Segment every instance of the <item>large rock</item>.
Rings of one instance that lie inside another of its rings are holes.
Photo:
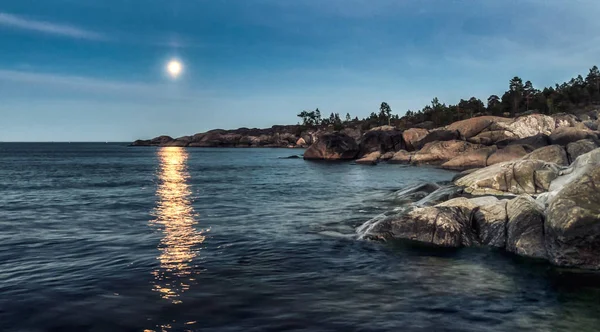
[[[520,117],[511,122],[501,122],[495,123],[496,130],[503,129],[511,133],[518,138],[524,138],[541,134],[550,135],[556,127],[555,119],[549,116],[538,114],[529,115]]]
[[[589,139],[583,139],[585,140],[580,140],[576,142],[569,143],[566,148],[569,160],[569,163],[575,161],[578,157],[587,153],[599,147],[595,140]]]
[[[457,170],[462,170],[474,168],[479,168],[487,166],[487,161],[489,156],[496,152],[497,148],[495,146],[483,148],[473,151],[463,153],[442,164],[442,168]]]
[[[441,141],[428,143],[419,151],[412,156],[411,163],[416,164],[442,164],[459,155],[484,148],[486,146],[479,145],[457,140],[452,140],[450,141]]]
[[[417,142],[413,144],[417,150],[424,148],[426,144],[434,142],[445,141],[458,140],[460,137],[458,131],[454,131],[442,129],[438,129],[436,130],[430,131],[427,135]]]
[[[571,127],[560,127],[555,130],[550,136],[551,143],[564,146],[570,143],[578,141],[584,139],[590,139],[597,140],[598,138],[596,134],[590,130]]]
[[[487,160],[487,166],[492,165],[500,163],[519,159],[523,157],[532,152],[532,148],[528,145],[509,145],[504,148],[496,151],[492,154],[491,154]]]
[[[478,170],[455,181],[455,184],[465,188],[465,192],[475,195],[538,194],[547,191],[552,181],[558,177],[560,170],[558,165],[538,160],[518,160],[496,164]]]
[[[413,151],[417,149],[417,143],[423,139],[429,132],[428,130],[419,128],[410,128],[412,129],[405,130],[402,135],[406,148],[407,151]]]
[[[455,207],[437,206],[433,207],[416,208],[397,216],[389,217],[382,221],[371,230],[367,237],[372,239],[391,240],[400,239],[411,240],[435,245],[445,247],[454,247],[471,246],[475,242],[474,236],[470,227],[471,210],[461,207]]]
[[[493,124],[499,122],[509,122],[513,120],[511,119],[493,116],[481,116],[455,122],[445,128],[450,131],[458,131],[460,139],[467,140],[478,135],[489,128]]]
[[[354,139],[344,134],[336,133],[322,135],[321,138],[307,149],[304,154],[304,159],[311,160],[350,160],[355,158],[359,151],[358,146]]]
[[[484,204],[473,210],[473,227],[481,245],[496,247],[501,248],[505,248],[507,235],[506,232],[506,226],[508,219],[506,207],[508,200],[496,200],[497,201]]]
[[[359,156],[363,156],[373,152],[378,152],[385,153],[391,151],[397,151],[405,148],[404,142],[402,136],[403,136],[401,131],[386,128],[386,130],[371,130],[363,135],[360,141],[359,147],[360,151]]]
[[[575,127],[581,124],[580,121],[576,115],[564,113],[558,113],[560,114],[555,114],[551,116],[555,119],[555,128],[566,127]]]
[[[506,250],[522,256],[537,258],[547,258],[544,236],[544,213],[541,207],[537,205],[536,201],[528,195],[522,195],[508,202],[506,208],[508,217]]]
[[[501,141],[514,139],[513,134],[505,130],[493,130],[489,131],[485,131],[475,136],[466,140],[472,143],[479,144],[490,145],[494,145]]]
[[[532,136],[528,137],[519,139],[513,138],[515,139],[508,139],[497,142],[497,145],[500,149],[510,145],[528,145],[533,149],[537,149],[551,144],[550,140],[548,135],[542,134]]]
[[[570,164],[568,158],[566,150],[562,146],[558,145],[551,145],[535,150],[522,158],[522,159],[527,160],[539,160],[547,162],[556,164],[560,166],[567,166]]]
[[[549,258],[554,264],[562,266],[571,266],[589,269],[600,269],[600,149],[596,149],[579,157],[565,173],[567,173],[551,184],[551,193],[546,212],[547,216],[545,227],[545,238]]]

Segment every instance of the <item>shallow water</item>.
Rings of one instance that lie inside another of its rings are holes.
[[[395,165],[361,166],[348,163],[322,163],[280,158],[303,151],[280,149],[218,149],[134,148],[121,144],[4,144],[0,144],[0,331],[138,331],[147,330],[272,331],[290,330],[321,331],[455,330],[468,331],[557,330],[594,331],[600,326],[600,278],[596,275],[556,269],[545,263],[520,258],[498,251],[481,248],[439,250],[406,244],[387,245],[357,240],[355,229],[368,220],[397,206],[394,191],[422,182],[450,181],[453,173],[432,168],[418,168]]]

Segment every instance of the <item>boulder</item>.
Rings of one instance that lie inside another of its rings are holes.
[[[359,151],[356,141],[347,135],[339,133],[324,134],[318,141],[310,146],[304,153],[304,159],[311,160],[350,160],[355,158]]]
[[[580,140],[576,142],[569,143],[566,148],[567,153],[569,160],[569,164],[574,161],[580,156],[589,152],[599,147],[600,147],[594,140],[588,139],[583,139],[585,140]]]
[[[423,148],[427,144],[433,142],[445,141],[458,140],[460,135],[459,135],[458,131],[453,131],[441,129],[431,131],[424,137],[420,140],[415,143],[414,147],[418,150]]]
[[[506,247],[507,251],[523,256],[542,259],[547,257],[544,235],[544,213],[541,207],[537,205],[534,199],[527,195],[522,195],[508,202],[506,208],[508,219],[506,230],[507,234]]]
[[[516,160],[497,164],[478,170],[455,181],[455,185],[464,187],[465,192],[475,195],[537,194],[547,191],[552,181],[558,177],[560,170],[558,165],[538,160]]]
[[[509,132],[505,130],[494,130],[490,131],[485,131],[475,136],[466,140],[475,144],[492,145],[496,144],[501,141],[514,139],[514,136]]]
[[[378,161],[381,156],[381,152],[377,151],[368,154],[357,160],[356,161],[357,164],[362,164],[373,165],[377,164]]]
[[[419,151],[414,154],[411,159],[411,163],[416,164],[442,164],[462,154],[478,150],[483,148],[486,146],[479,145],[457,140],[452,140],[450,141],[439,141],[428,143]]]
[[[549,259],[555,264],[561,266],[577,267],[589,269],[600,269],[600,149],[596,149],[588,153],[578,157],[565,174],[551,184],[551,193],[546,211],[547,218],[545,226],[545,238]]]
[[[410,128],[412,129],[405,130],[402,135],[405,143],[406,149],[408,151],[413,151],[417,149],[417,143],[425,137],[429,132],[428,130],[419,128]]]
[[[373,130],[369,131],[362,136],[359,146],[360,151],[359,156],[363,156],[372,152],[378,152],[385,153],[391,151],[397,151],[405,148],[404,142],[402,136],[402,132],[395,130],[389,130]]]
[[[497,148],[494,146],[482,148],[474,151],[467,152],[457,156],[442,164],[442,168],[457,170],[462,170],[475,168],[479,168],[487,166],[488,157],[492,154],[497,151]]]
[[[521,116],[511,122],[501,122],[495,123],[495,130],[503,129],[511,133],[518,138],[524,138],[541,134],[550,135],[556,127],[555,119],[549,116],[538,114],[533,114],[531,115]]]
[[[389,160],[390,163],[399,164],[406,164],[410,163],[411,160],[414,153],[409,153],[409,152],[405,150],[401,150],[395,153],[394,153],[393,157]]]
[[[532,152],[532,148],[527,145],[509,145],[504,148],[496,151],[492,154],[491,154],[487,160],[487,166],[492,165],[500,163],[514,160],[519,159]]]
[[[520,139],[511,139],[503,140],[496,143],[499,148],[503,148],[510,145],[528,145],[533,149],[537,149],[551,144],[550,140],[548,135],[540,134]]]
[[[479,204],[480,206],[473,210],[473,227],[479,242],[482,245],[502,248],[506,248],[506,240],[507,236],[506,231],[506,226],[508,219],[506,207],[508,200],[499,200],[492,196],[496,200],[483,204]]]
[[[533,151],[522,158],[524,160],[539,160],[547,162],[556,164],[560,166],[566,166],[570,165],[566,150],[562,146],[558,145],[551,145]]]
[[[471,212],[468,208],[439,206],[433,207],[416,208],[395,216],[388,217],[372,228],[367,236],[369,239],[392,240],[402,239],[437,245],[443,247],[454,247],[471,246],[474,242],[474,236],[470,227]]]
[[[493,123],[500,122],[509,122],[513,120],[511,119],[501,117],[491,116],[481,116],[455,122],[446,127],[447,130],[452,131],[458,131],[460,139],[467,140],[478,135],[490,127]]]
[[[600,125],[600,121],[596,120],[585,120],[587,121],[583,121],[583,123],[586,127],[586,128],[591,130],[596,131],[600,128],[599,123]]]
[[[578,141],[584,139],[590,139],[597,140],[597,135],[590,130],[571,127],[560,127],[555,130],[550,136],[551,143],[564,146],[570,143]]]
[[[436,128],[435,123],[431,121],[425,121],[414,125],[414,128],[417,128],[431,130],[435,128]]]
[[[345,134],[352,138],[358,142],[362,136],[360,129],[356,128],[352,128],[348,127],[341,130],[341,133]]]

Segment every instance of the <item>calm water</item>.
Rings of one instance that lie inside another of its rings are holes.
[[[390,198],[393,191],[421,181],[448,181],[454,173],[428,168],[414,168],[395,165],[361,166],[344,163],[317,163],[294,159],[278,159],[302,151],[279,149],[218,149],[132,148],[122,144],[0,144],[0,331],[180,331],[184,330],[231,331],[386,331],[391,330],[420,331],[443,330],[479,331],[548,330],[597,331],[600,325],[600,278],[594,275],[557,270],[545,264],[486,249],[468,249],[445,251],[357,241],[354,229],[377,214],[393,208]]]

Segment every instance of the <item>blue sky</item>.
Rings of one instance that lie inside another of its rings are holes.
[[[325,113],[335,112],[362,117],[377,109],[382,100],[388,102],[395,113],[404,114],[407,110],[421,108],[437,95],[442,102],[453,103],[473,95],[483,99],[506,90],[510,78],[517,75],[540,86],[561,82],[577,74],[586,74],[591,65],[600,64],[600,1],[594,0],[218,0],[0,0],[0,141],[126,141],[166,134],[176,137],[217,128],[258,127],[297,123],[297,112],[318,107]],[[163,67],[172,58],[179,58],[185,66],[184,74],[177,80],[169,79]]]

